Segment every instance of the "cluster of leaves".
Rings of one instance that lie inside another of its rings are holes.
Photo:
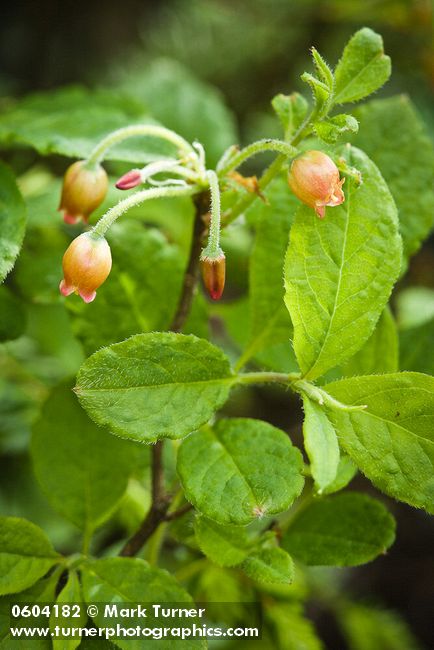
[[[213,307],[198,293],[182,333],[167,332],[180,296],[195,211],[189,198],[137,207],[109,232],[115,268],[92,306],[72,300],[67,307],[57,293],[61,255],[73,230],[53,224],[60,183],[39,162],[20,176],[22,196],[8,167],[0,166],[0,280],[10,272],[22,246],[15,268],[0,292],[2,363],[6,366],[5,411],[13,416],[1,434],[6,450],[27,445],[28,422],[32,422],[31,455],[36,478],[52,507],[83,533],[82,553],[59,555],[42,529],[21,517],[0,518],[0,648],[9,648],[8,619],[10,602],[111,602],[122,597],[123,602],[240,602],[228,615],[243,623],[243,601],[261,601],[264,611],[264,646],[291,649],[323,647],[302,610],[309,591],[303,566],[357,566],[383,554],[394,541],[395,521],[381,501],[353,490],[340,493],[359,470],[384,494],[432,513],[434,509],[433,462],[434,379],[423,372],[433,371],[422,343],[433,336],[433,296],[408,290],[398,297],[399,332],[388,303],[394,285],[432,227],[434,150],[410,101],[404,97],[372,100],[346,114],[337,112],[340,105],[361,100],[382,86],[390,74],[390,59],[384,54],[381,37],[364,28],[351,39],[333,72],[316,50],[312,51],[316,73],[302,75],[314,94],[311,111],[302,95],[278,95],[272,102],[288,142],[328,151],[346,175],[346,202],[328,212],[324,222],[290,194],[283,174],[277,172],[265,190],[266,203],[231,184],[222,197],[229,207],[248,199],[244,223],[229,225],[223,237],[240,270],[248,263],[249,296]],[[121,125],[153,119],[203,142],[212,164],[236,138],[232,118],[213,92],[166,62],[163,71],[151,69],[123,95],[107,91],[60,90],[24,99],[0,115],[0,142],[16,167],[24,164],[30,146],[40,154],[85,157],[106,132]],[[267,381],[283,383],[303,398],[305,460],[286,432],[254,418],[215,417],[233,393]],[[123,539],[135,531],[154,504],[156,465],[150,466],[148,444],[165,439],[165,490],[175,495],[142,557],[117,557]],[[403,647],[394,616],[336,597],[336,614],[353,646],[361,625],[370,625],[372,639],[363,648]],[[110,154],[113,174],[167,150],[146,139],[116,146]],[[177,549],[172,558],[162,557],[165,566],[189,587],[189,594],[168,571],[155,566],[165,535]],[[227,339],[208,341],[210,316],[224,323]],[[169,647],[206,647],[205,641],[173,641]],[[87,647],[83,641],[53,641],[55,648]],[[119,648],[146,647],[152,642],[117,640]],[[102,210],[117,201],[113,190]],[[37,641],[34,648],[49,648],[48,641]],[[96,640],[89,647],[113,647]],[[216,621],[223,615],[214,603]],[[70,379],[77,374],[74,395]],[[169,519],[181,507],[182,517]],[[247,363],[253,372],[240,372]]]

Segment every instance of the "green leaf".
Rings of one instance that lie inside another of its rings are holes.
[[[206,423],[213,414],[226,401],[233,379],[228,360],[220,350],[204,340],[191,335],[168,333],[138,334],[125,341],[100,350],[90,357],[82,366],[78,375],[76,391],[82,405],[91,417],[99,424],[107,425],[113,432],[123,437],[149,442],[166,437],[179,439]]]
[[[117,90],[102,90],[92,91],[77,87],[65,87],[48,92],[32,94],[19,101],[0,115],[0,143],[5,147],[24,145],[32,147],[42,155],[57,154],[75,158],[86,158],[102,138],[115,129],[135,123],[153,123],[142,104]],[[109,160],[118,160],[135,163],[147,162],[156,155],[173,155],[174,148],[161,140],[148,137],[137,137],[125,141],[109,150],[105,158]]]
[[[13,604],[45,604],[53,602],[55,599],[56,588],[59,580],[59,571],[54,571],[49,577],[41,580],[28,589],[19,593],[11,594],[0,598],[0,650],[9,650],[13,648],[16,650],[29,650],[29,642],[27,638],[21,638],[14,637],[13,642],[10,633],[10,609]],[[42,639],[33,638],[31,644],[32,650],[52,650],[51,640],[46,638]],[[23,628],[29,627],[29,619],[23,616],[14,620],[15,626]]]
[[[324,59],[316,49],[317,48],[312,47],[311,52],[313,59],[319,78],[326,84],[328,88],[333,89],[334,80],[332,71]]]
[[[73,302],[68,298],[67,305],[74,314],[73,329],[78,338],[82,340],[89,354],[102,347],[127,338],[135,333],[164,330],[168,328],[176,308],[181,287],[183,266],[183,261],[178,247],[168,242],[164,235],[155,229],[144,229],[141,224],[129,221],[112,226],[108,238],[113,258],[113,267],[109,279],[98,291],[98,300],[86,305],[78,298]],[[131,243],[133,241],[137,254],[131,255]]]
[[[322,491],[324,495],[332,494],[341,490],[347,486],[357,473],[357,467],[349,456],[341,454],[338,466],[335,480]]]
[[[25,205],[15,181],[14,176],[7,166],[0,162],[0,283],[3,282],[6,276],[12,269],[19,252],[24,236],[26,220],[26,212]]]
[[[409,98],[405,96],[397,96],[385,99],[372,101],[358,108],[354,113],[360,123],[359,134],[352,140],[365,151],[379,168],[387,183],[396,202],[399,212],[400,231],[403,239],[404,253],[407,258],[418,250],[422,241],[427,237],[434,224],[434,212],[432,208],[434,201],[434,148],[421,119]]]
[[[428,374],[434,375],[434,318],[418,326],[401,331],[399,337],[400,359],[400,369],[402,370],[422,372]]]
[[[124,558],[119,557],[95,560],[82,566],[82,582],[84,599],[87,603],[104,602],[116,602],[121,597],[122,602],[127,603],[131,602],[136,603],[181,602],[192,603],[191,597],[176,581],[167,571],[152,567],[142,559],[136,558]]]
[[[317,136],[325,142],[327,143],[334,144],[339,139],[341,135],[348,133],[357,133],[358,129],[358,121],[351,115],[341,114],[334,117],[315,122],[314,126],[314,130]]]
[[[89,533],[106,520],[124,494],[129,477],[136,466],[140,449],[131,443],[115,438],[95,425],[80,407],[70,388],[63,385],[53,391],[45,404],[40,418],[34,427],[31,448],[34,467],[37,479],[53,506],[62,514],[79,527]]]
[[[151,114],[165,126],[178,132],[190,142],[197,140],[203,144],[206,150],[208,165],[216,164],[222,152],[238,140],[234,117],[225,104],[218,90],[193,76],[189,70],[176,61],[165,59],[158,59],[147,65],[142,65],[134,71],[126,68],[124,78],[121,82],[120,90],[125,92],[143,105],[148,107]]]
[[[395,205],[388,189],[378,170],[362,151],[352,148],[345,148],[349,164],[358,168],[363,174],[363,184],[357,187],[349,181],[346,191],[346,201],[340,206],[328,209],[324,220],[318,219],[313,210],[305,206],[299,209],[291,233],[285,268],[286,303],[294,326],[294,349],[303,374],[310,379],[315,379],[352,356],[370,336],[387,301],[400,268],[401,246]]]
[[[10,290],[6,285],[0,286],[0,343],[18,338],[24,333],[26,325],[26,314],[22,303]]]
[[[87,637],[81,641],[81,645],[79,646],[80,650],[118,650],[119,646],[114,643],[103,638],[97,638]]]
[[[197,516],[195,522],[195,531],[198,544],[203,553],[219,566],[234,566],[239,564],[248,556],[251,543],[245,529],[238,526],[234,526],[222,525],[212,520],[202,516]]]
[[[342,369],[346,376],[371,374],[378,373],[394,372],[398,370],[398,334],[394,319],[390,309],[386,307],[379,320],[373,333],[360,350],[350,359],[344,365]]]
[[[338,620],[349,643],[351,650],[421,650],[421,647],[404,620],[395,612],[356,603],[346,602],[344,606],[338,609]]]
[[[0,517],[0,595],[22,591],[37,582],[55,564],[59,562],[60,557],[54,550],[50,542],[41,529],[27,520],[14,517]]]
[[[389,79],[391,72],[391,62],[389,57],[384,54],[383,41],[381,36],[368,28],[363,28],[354,34],[346,46],[335,70],[335,78],[334,103],[340,104],[357,101],[369,95],[381,87]]]
[[[20,362],[24,368],[35,376],[52,386],[76,373],[84,357],[82,349],[78,342],[73,335],[70,322],[64,304],[37,304],[27,303],[27,325],[25,336],[13,343],[9,343],[9,348],[13,348],[14,355]]]
[[[289,139],[297,130],[303,122],[306,116],[308,108],[308,103],[304,97],[300,94],[295,92],[290,95],[279,94],[274,97],[271,103],[273,108],[283,127],[285,139]]]
[[[346,492],[311,503],[294,519],[282,540],[282,546],[290,553],[308,565],[356,566],[370,561],[387,550],[395,540],[395,521],[384,506],[377,500],[357,492]]]
[[[247,524],[256,518],[280,512],[288,508],[301,491],[303,486],[301,454],[291,443],[287,435],[269,424],[258,420],[238,418],[218,421],[215,427],[193,433],[183,441],[178,453],[178,471],[187,498],[204,515],[222,524]]]
[[[59,284],[62,274],[62,257],[70,241],[64,230],[60,216],[57,210],[60,194],[60,184],[51,182],[44,191],[35,196],[27,197],[26,204],[29,217],[27,230],[22,249],[14,270],[14,281],[23,297],[27,298],[29,302],[46,304],[60,301]]]
[[[118,558],[99,559],[83,566],[82,575],[82,582],[84,598],[87,603],[122,603],[123,607],[140,604],[148,608],[149,604],[170,603],[174,607],[179,607],[181,603],[192,604],[192,600],[188,593],[183,589],[167,571],[152,567],[142,559],[134,558]],[[146,638],[141,637],[134,639],[116,639],[116,643],[121,648],[127,650],[146,650],[155,646],[155,640],[150,637]],[[199,648],[207,647],[202,639],[178,641],[165,638],[164,647],[168,650]],[[128,618],[129,626],[149,627],[150,623],[149,618],[132,617]],[[96,624],[101,627],[106,626],[107,620],[104,616],[104,608],[100,606],[98,614],[94,619]],[[125,624],[125,619],[120,616],[110,617],[111,625]],[[168,624],[171,619],[166,619]]]
[[[303,613],[302,606],[298,603],[291,603],[273,602],[265,611],[265,617],[267,622],[273,629],[275,640],[275,647],[287,650],[324,650],[324,646],[316,634],[313,624]]]
[[[434,513],[434,484],[433,473],[434,451],[434,378],[422,374],[406,372],[375,376],[357,377],[346,379],[326,385],[325,390],[338,400],[349,405],[368,405],[364,410],[348,412],[328,409],[328,416],[335,426],[341,445],[361,470],[380,490],[397,499]]]
[[[289,584],[293,581],[294,575],[294,570],[293,561],[286,551],[278,547],[273,547],[269,548],[265,547],[250,554],[244,561],[242,565],[242,569],[249,577],[258,582],[278,584]]]
[[[250,336],[240,364],[267,348],[283,343],[289,347],[289,340],[292,335],[291,321],[282,299],[284,294],[282,279],[282,270],[289,237],[289,233],[294,217],[297,201],[289,189],[286,178],[282,176],[274,181],[267,190],[267,203],[256,201],[246,216],[255,229],[255,243],[251,254],[249,272],[250,294]]]
[[[303,432],[305,447],[307,453],[311,464],[311,471],[315,484],[316,489],[320,495],[335,479],[339,462],[339,447],[337,437],[334,428],[323,409],[315,402],[311,401],[308,397],[303,397],[303,404],[305,416],[303,426]]]
[[[331,95],[331,91],[329,87],[313,75],[306,72],[301,75],[301,80],[308,84],[310,87],[317,110],[320,112],[328,101]]]
[[[79,579],[75,571],[70,571],[65,585],[58,595],[56,601],[60,606],[65,603],[68,604],[77,604],[82,605],[82,597]],[[79,617],[65,617],[61,615],[61,607],[60,610],[60,615],[56,616],[52,613],[50,619],[50,626],[52,631],[56,625],[67,630],[73,627],[85,627],[87,623],[87,614],[81,609]],[[80,637],[75,638],[53,639],[53,650],[74,650],[80,645],[81,641]]]

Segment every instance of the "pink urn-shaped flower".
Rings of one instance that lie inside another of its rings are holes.
[[[104,282],[110,273],[112,262],[110,247],[105,238],[86,232],[74,239],[66,251],[63,258],[63,268],[64,278],[60,284],[60,292],[66,297],[75,291],[87,304],[95,299],[96,291]]]
[[[330,157],[321,151],[311,150],[301,155],[292,162],[288,178],[288,183],[293,193],[304,203],[314,209],[319,218],[324,218],[326,206],[335,207],[344,202],[345,198],[342,188],[345,179],[340,179],[338,168]]]
[[[63,216],[65,223],[74,224],[81,220],[87,223],[89,216],[103,201],[106,195],[108,187],[108,178],[103,166],[97,165],[93,168],[88,168],[85,161],[81,160],[74,163],[68,168],[64,176],[61,199],[58,210],[63,212]]]

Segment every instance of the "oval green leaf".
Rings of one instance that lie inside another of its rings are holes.
[[[335,430],[322,407],[305,396],[303,399],[303,405],[305,416],[303,424],[303,432],[305,448],[311,463],[311,471],[318,493],[322,493],[336,478],[340,455],[338,441]]]
[[[384,506],[377,500],[357,492],[347,492],[332,497],[328,497],[312,503],[297,516],[283,537],[282,546],[290,553],[307,565],[356,566],[370,561],[387,550],[395,539],[395,521]]]
[[[19,592],[29,587],[38,581],[55,564],[59,561],[60,557],[54,550],[50,542],[41,529],[27,520],[13,517],[0,517],[0,595]]]
[[[86,627],[88,617],[82,605],[81,585],[76,571],[70,571],[68,577],[67,582],[58,595],[55,602],[59,605],[72,603],[81,605],[80,611],[80,615],[74,617],[73,622],[71,620],[71,616],[63,616],[62,608],[59,606],[59,615],[56,615],[56,611],[53,609],[50,618],[50,628],[53,630],[57,625],[65,629],[69,629],[72,625],[75,627]],[[75,650],[80,645],[81,641],[80,637],[67,639],[53,639],[53,650]]]
[[[284,549],[277,547],[259,549],[248,556],[244,561],[242,565],[242,569],[249,577],[258,582],[264,583],[281,584],[290,584],[294,578],[294,565],[292,559]]]
[[[111,436],[93,423],[82,410],[69,387],[64,386],[55,389],[45,404],[40,418],[34,427],[31,450],[36,476],[48,499],[56,509],[75,524],[90,533],[107,518],[124,494],[130,476],[136,466],[141,448],[134,444]]]
[[[14,176],[7,166],[0,162],[0,284],[4,280],[7,274],[11,271],[19,252],[24,236],[26,220],[26,210],[24,201],[16,184]]]
[[[299,209],[291,233],[285,268],[286,303],[294,326],[294,349],[303,374],[310,379],[315,379],[355,354],[371,334],[388,298],[399,273],[401,257],[401,240],[398,230],[397,212],[392,196],[378,170],[364,153],[354,148],[346,148],[343,152],[350,164],[362,172],[363,182],[358,188],[350,180],[346,189],[346,200],[341,206],[327,209],[325,219],[319,220],[313,210],[304,206]]]
[[[98,143],[111,132],[119,128],[138,123],[155,123],[144,108],[144,104],[125,93],[111,90],[90,90],[77,86],[68,86],[47,92],[30,94],[14,104],[0,115],[0,143],[6,146],[26,145],[32,147],[41,155],[59,154],[70,157],[83,159],[87,157]],[[110,149],[104,157],[108,160],[116,160],[134,163],[148,162],[156,156],[166,156],[174,153],[174,147],[160,139],[148,137],[135,137],[126,140]]]
[[[328,410],[328,416],[335,426],[341,445],[361,470],[380,490],[399,500],[434,513],[434,378],[427,375],[409,372],[375,376],[355,377],[329,384],[324,388],[334,397],[347,405],[367,405],[364,410],[356,411]]]
[[[248,556],[251,543],[244,527],[234,526],[222,525],[212,520],[202,516],[197,516],[195,523],[195,530],[196,536],[199,546],[203,553],[219,566],[234,566],[239,564]]]
[[[304,480],[301,474],[303,464],[301,455],[284,432],[262,421],[241,418],[220,421],[211,429],[195,432],[182,443],[178,453],[178,470],[187,498],[206,516],[222,524],[243,525],[263,516],[278,513],[289,507],[302,490]]]
[[[195,336],[170,333],[139,334],[125,341],[100,350],[86,360],[79,372],[75,390],[82,405],[94,421],[107,426],[119,436],[146,442],[152,442],[160,438],[181,438],[207,422],[217,409],[226,401],[233,379],[228,359],[220,350],[206,341]]]
[[[152,604],[169,603],[171,607],[195,606],[190,596],[167,571],[152,567],[141,558],[118,558],[100,559],[85,565],[82,571],[82,587],[85,601],[90,604],[98,603],[117,604],[118,613],[114,612],[110,617],[111,625],[125,625],[125,618],[119,613],[120,609],[140,605],[147,610],[147,618],[134,615],[128,618],[128,627],[161,627],[161,620],[153,616]],[[118,637],[115,644],[124,650],[150,650],[155,647],[155,640],[152,636],[147,638],[125,639]],[[165,638],[163,645],[166,650],[187,650],[207,647],[204,639],[188,639],[182,640]],[[99,627],[103,627],[108,623],[102,606],[93,620]],[[165,618],[166,623],[175,623],[175,618]],[[178,626],[180,619],[176,619]]]
[[[434,223],[434,212],[432,208],[434,200],[434,147],[421,118],[410,99],[403,95],[371,101],[356,109],[355,114],[360,123],[359,134],[351,140],[365,151],[379,168],[387,183],[398,207],[400,231],[403,239],[404,254],[408,258],[418,250],[422,241],[429,235]]]
[[[346,46],[335,70],[335,83],[333,103],[338,104],[357,101],[377,90],[387,81],[391,73],[391,62],[389,57],[384,54],[383,41],[381,36],[369,28],[363,28],[355,33]]]

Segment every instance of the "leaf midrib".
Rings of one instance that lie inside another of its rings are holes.
[[[342,252],[339,270],[339,276],[337,285],[332,313],[329,322],[328,327],[321,346],[315,361],[311,367],[303,374],[306,378],[311,374],[319,363],[332,329],[332,325],[336,314],[338,301],[345,263],[345,257],[350,219],[351,195],[351,190],[348,194],[345,208],[347,217],[346,222]]]
[[[126,387],[92,388],[82,387],[78,384],[73,390],[79,395],[85,395],[90,393],[103,392],[117,392],[122,391],[156,389],[171,387],[179,388],[180,387],[210,385],[216,384],[231,385],[235,383],[237,379],[235,376],[210,380],[175,382],[170,382],[158,384],[146,384]]]

